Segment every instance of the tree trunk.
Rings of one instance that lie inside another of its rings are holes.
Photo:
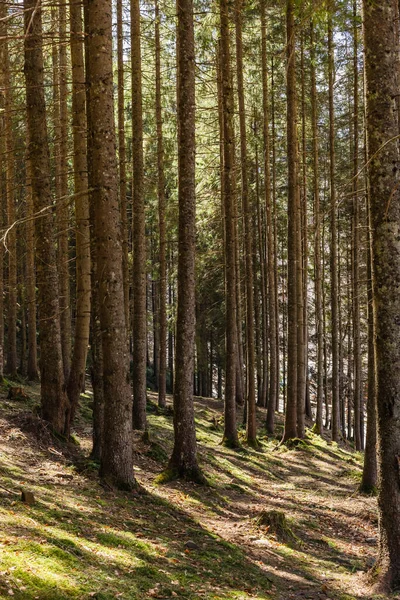
[[[297,133],[296,80],[295,47],[294,0],[287,0],[286,6],[287,46],[286,50],[287,62],[287,142],[288,164],[288,345],[287,368],[287,400],[283,441],[297,437],[297,335],[297,253],[297,228],[298,188],[297,159]]]
[[[229,29],[229,5],[227,0],[221,0],[220,9],[221,65],[221,91],[223,122],[223,199],[225,225],[225,279],[226,311],[225,316],[226,338],[225,389],[224,429],[223,442],[227,445],[234,447],[238,446],[238,440],[236,422],[236,409],[238,366],[237,297],[236,247],[235,193],[233,176],[234,162],[234,155],[233,140],[234,136],[233,125],[234,100],[231,79],[231,63]]]
[[[399,479],[400,447],[400,428],[398,416],[400,408],[400,294],[400,254],[398,241],[400,224],[400,200],[399,183],[400,153],[398,137],[399,126],[397,111],[393,100],[398,92],[399,57],[395,30],[397,26],[395,0],[382,3],[364,0],[364,33],[367,94],[367,118],[370,196],[371,200],[372,256],[374,280],[373,291],[376,332],[376,385],[378,417],[379,473],[380,492],[378,501],[380,538],[377,571],[383,592],[397,588],[400,584],[400,492]]]
[[[29,381],[34,381],[38,379],[37,341],[36,306],[36,283],[35,260],[35,223],[33,219],[34,210],[32,188],[32,181],[31,164],[28,150],[26,153],[26,218],[27,216],[26,230],[26,298],[28,318],[27,317],[28,332],[27,336],[28,338],[27,375]]]
[[[170,474],[203,483],[204,479],[197,462],[197,448],[194,416],[193,389],[195,323],[195,239],[196,235],[195,220],[195,64],[193,6],[192,0],[181,0],[177,4],[177,44],[178,72],[177,81],[178,141],[178,201],[179,205],[178,244],[178,290],[174,400],[174,447],[169,464]]]
[[[85,93],[85,76],[83,46],[82,13],[80,0],[70,0],[70,37],[72,72],[72,111],[74,186],[75,197],[76,245],[76,308],[75,333],[70,375],[68,381],[67,390],[71,408],[68,428],[72,424],[79,401],[80,394],[84,385],[89,336],[91,301],[91,288],[90,231],[88,189],[87,158],[87,149],[85,137],[87,127]]]
[[[256,410],[255,387],[255,345],[254,322],[254,300],[252,250],[251,211],[249,196],[247,160],[247,144],[243,71],[243,55],[242,24],[243,0],[235,0],[236,55],[239,116],[240,138],[241,182],[242,206],[244,221],[244,244],[246,275],[246,322],[247,344],[247,392],[246,396],[247,406],[246,441],[250,444],[256,444]]]
[[[331,234],[330,257],[331,289],[331,297],[332,363],[332,441],[338,441],[340,433],[339,420],[339,370],[338,321],[338,274],[337,257],[338,253],[337,242],[337,211],[335,181],[335,173],[336,169],[335,160],[335,136],[334,103],[333,99],[334,93],[334,56],[332,15],[334,10],[334,0],[330,0],[328,15],[328,67],[329,89],[329,138],[330,160],[330,216]]]
[[[368,388],[367,411],[367,420],[366,443],[362,479],[360,487],[360,492],[369,494],[374,493],[377,487],[377,418],[376,395],[375,383],[376,379],[375,357],[374,346],[374,325],[373,302],[373,285],[371,243],[370,197],[369,192],[369,185],[367,180],[367,289],[367,308],[368,330]]]
[[[360,325],[360,287],[359,283],[360,275],[359,263],[360,249],[360,211],[358,193],[358,137],[358,65],[357,10],[355,1],[353,1],[353,82],[354,86],[353,95],[353,206],[352,222],[353,256],[352,282],[353,288],[352,292],[353,298],[353,338],[354,360],[354,437],[356,450],[363,449],[363,440],[361,440],[360,415],[361,406],[362,386],[361,348]]]
[[[89,176],[90,198],[93,208],[93,233],[96,249],[97,277],[99,284],[98,296],[104,370],[104,441],[101,460],[100,475],[108,483],[127,490],[134,486],[132,443],[132,408],[129,381],[129,366],[127,350],[122,263],[122,251],[119,207],[118,202],[118,177],[115,150],[115,133],[113,103],[112,30],[111,0],[88,0],[85,15],[86,19],[85,26],[88,66],[87,78],[89,87],[88,100],[88,142]]]
[[[163,137],[162,116],[161,77],[161,69],[160,20],[160,14],[158,0],[155,0],[155,30],[156,74],[156,105],[155,109],[157,137],[157,179],[158,201],[159,237],[159,351],[158,401],[160,407],[166,406],[166,371],[167,365],[166,361],[167,351],[167,314],[166,310],[167,284],[166,245],[166,221],[165,214],[166,210]]]
[[[124,287],[124,298],[125,318],[128,335],[130,321],[129,304],[129,293],[130,283],[128,253],[128,226],[127,203],[127,186],[126,163],[125,121],[124,88],[124,58],[123,60],[124,48],[123,13],[123,4],[122,0],[117,0],[117,52],[118,74],[118,147],[119,169],[119,198],[121,217],[121,232],[123,248],[123,265]]]
[[[317,356],[316,365],[317,390],[316,395],[316,433],[323,434],[323,326],[322,303],[321,259],[321,220],[319,186],[319,155],[318,122],[317,95],[316,82],[315,53],[314,23],[312,19],[311,26],[311,99],[312,121],[313,157],[314,218],[314,258],[315,280],[315,308]]]
[[[142,86],[140,26],[140,9],[139,0],[131,0],[131,48],[132,70],[132,138],[133,179],[133,320],[133,429],[146,430],[146,352],[147,348],[146,329],[146,248],[145,225],[144,184],[143,148]]]
[[[262,0],[261,5],[262,72],[263,114],[264,165],[264,179],[267,248],[268,314],[269,326],[268,330],[269,344],[270,371],[266,428],[268,433],[274,433],[275,410],[278,402],[278,391],[279,373],[276,330],[277,326],[276,317],[275,268],[274,245],[274,232],[272,212],[270,168],[269,114],[268,105],[268,83],[267,60],[266,1]]]
[[[29,142],[29,155],[32,172],[32,189],[35,213],[42,211],[42,217],[36,220],[36,246],[38,306],[40,330],[41,412],[42,418],[49,422],[52,428],[59,433],[64,432],[68,400],[65,389],[62,359],[58,290],[58,281],[56,261],[53,218],[49,210],[52,204],[50,181],[50,156],[48,144],[43,74],[42,31],[41,7],[33,0],[25,0],[24,7],[25,34],[24,40],[25,62],[24,66],[26,87],[27,115]]]
[[[66,0],[61,0],[59,7],[59,71],[58,75],[60,108],[59,113],[60,121],[59,156],[55,159],[59,161],[60,195],[56,200],[58,235],[58,258],[59,280],[60,310],[61,335],[64,373],[65,380],[68,381],[71,364],[71,341],[72,337],[71,326],[70,291],[69,266],[69,223],[68,184],[68,113],[67,103],[68,99],[67,74],[67,48],[66,25]]]
[[[15,176],[14,149],[14,139],[12,117],[13,106],[12,93],[12,85],[10,77],[10,57],[7,38],[7,17],[3,28],[5,37],[2,43],[4,48],[3,61],[1,65],[4,88],[4,116],[5,138],[5,163],[6,195],[7,225],[9,229],[6,242],[7,246],[8,268],[7,323],[7,352],[6,371],[9,376],[16,377],[17,373],[17,247],[16,228],[12,226],[16,219],[15,194],[16,183]]]

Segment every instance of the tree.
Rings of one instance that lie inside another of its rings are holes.
[[[287,400],[283,441],[297,437],[297,306],[297,259],[298,195],[297,140],[297,128],[296,85],[295,42],[294,7],[294,0],[287,0],[286,7],[287,41],[286,53],[287,61],[287,132],[288,176],[288,338],[287,373],[288,377],[287,388]]]
[[[88,145],[90,201],[95,209],[91,212],[95,220],[92,224],[96,253],[99,314],[102,340],[104,405],[104,443],[102,448],[100,472],[101,477],[111,485],[130,490],[135,484],[133,469],[132,440],[132,409],[129,379],[129,364],[127,351],[124,300],[120,214],[118,202],[118,179],[115,146],[115,133],[113,99],[111,0],[88,0],[85,13],[85,29],[87,45],[88,114]]]
[[[164,159],[162,116],[161,79],[161,69],[160,22],[160,13],[158,0],[155,0],[155,30],[156,74],[156,97],[155,104],[157,136],[157,175],[158,197],[159,239],[159,351],[158,401],[159,407],[164,407],[166,403],[165,395],[166,389],[167,327],[167,315],[166,306],[167,284],[166,239],[166,226],[165,211],[166,207],[165,188]]]
[[[8,275],[8,295],[7,303],[8,307],[7,324],[7,341],[6,372],[12,377],[17,376],[17,246],[16,229],[14,225],[16,218],[15,195],[15,171],[14,140],[12,116],[13,102],[10,75],[10,57],[8,49],[6,20],[4,27],[5,31],[5,39],[2,43],[4,47],[3,61],[1,67],[3,72],[2,76],[4,83],[4,104],[5,150],[6,204],[7,224],[9,228],[7,239]]]
[[[335,0],[330,0],[328,15],[328,58],[329,102],[329,158],[330,170],[329,174],[330,188],[330,226],[331,232],[330,255],[331,295],[332,350],[332,440],[337,441],[339,437],[339,343],[338,318],[338,270],[337,257],[338,253],[337,242],[337,210],[335,180],[335,174],[336,170],[335,161],[335,130],[334,99],[334,62],[333,29],[332,16],[335,7],[334,4]]]
[[[243,0],[236,0],[235,7],[236,53],[238,95],[240,138],[241,184],[243,218],[244,222],[246,285],[246,314],[247,346],[247,392],[246,396],[247,410],[246,438],[248,443],[252,445],[257,444],[256,433],[256,411],[255,388],[255,345],[254,322],[254,298],[252,252],[251,212],[249,200],[247,144],[243,74],[243,55],[242,24]]]
[[[275,262],[274,231],[272,216],[271,185],[270,178],[270,154],[269,131],[268,88],[267,55],[266,6],[265,1],[262,0],[261,5],[262,73],[263,119],[264,157],[264,178],[265,200],[267,247],[268,253],[267,270],[268,292],[268,306],[270,371],[267,416],[267,431],[272,434],[274,430],[274,415],[278,404],[279,394],[279,366],[277,342],[277,332],[278,326],[276,318]]]
[[[222,125],[222,179],[221,184],[222,190],[225,248],[225,326],[226,330],[225,337],[226,343],[225,376],[224,433],[223,440],[225,444],[234,447],[238,446],[238,441],[236,419],[236,396],[238,349],[236,290],[237,286],[236,275],[236,239],[235,198],[233,179],[234,160],[233,137],[233,94],[231,72],[231,59],[229,29],[229,5],[227,0],[222,0],[220,4],[220,67],[219,71],[221,92],[221,105],[220,109]]]
[[[40,333],[41,416],[59,433],[64,433],[68,401],[66,393],[62,363],[61,338],[58,302],[58,282],[54,239],[53,218],[50,210],[52,203],[50,183],[50,159],[47,130],[43,75],[42,26],[41,6],[31,0],[24,0],[24,21],[25,27],[24,50],[25,61],[24,66],[26,89],[27,116],[29,143],[29,157],[31,166],[32,186],[35,213],[40,213],[42,217],[35,220],[38,300],[38,310],[40,322]]]
[[[131,0],[131,48],[132,70],[132,146],[133,168],[133,285],[132,290],[133,298],[133,429],[146,430],[146,348],[147,344],[146,335],[146,258],[145,217],[144,195],[143,138],[141,55],[140,30],[140,9],[139,0]]]
[[[311,24],[311,98],[312,120],[313,158],[313,183],[314,205],[314,245],[315,309],[317,354],[316,369],[317,384],[316,403],[316,432],[322,435],[323,429],[323,331],[322,298],[321,257],[321,222],[320,205],[319,182],[319,163],[317,98],[316,79],[315,54],[315,44],[314,23],[312,19]]]
[[[195,199],[195,61],[193,7],[193,0],[181,0],[177,5],[177,99],[178,121],[178,201],[179,205],[178,244],[178,289],[177,312],[175,380],[174,393],[174,447],[169,463],[169,469],[172,475],[186,478],[201,483],[205,481],[197,462],[197,447],[194,417],[193,390],[195,324],[195,234],[196,230],[195,215],[196,204]]]
[[[75,336],[69,377],[67,386],[67,390],[70,403],[70,412],[67,430],[71,426],[85,380],[85,372],[89,338],[90,315],[91,305],[91,289],[90,274],[91,270],[90,251],[90,222],[88,194],[87,157],[87,147],[85,137],[87,127],[85,93],[85,77],[83,47],[82,14],[81,4],[79,0],[70,0],[70,7],[72,82],[72,116],[75,205],[76,237],[76,309]]]
[[[373,273],[373,291],[376,332],[376,388],[378,413],[379,475],[379,496],[378,501],[380,542],[376,573],[379,579],[378,586],[385,592],[400,586],[400,494],[399,479],[400,427],[398,417],[400,406],[400,338],[399,332],[400,314],[400,257],[398,245],[398,233],[400,226],[400,199],[399,184],[400,150],[398,137],[399,127],[397,111],[393,100],[396,96],[398,88],[399,61],[395,30],[398,26],[396,19],[396,0],[378,4],[372,0],[364,0],[364,42],[365,46],[369,189],[370,195]]]

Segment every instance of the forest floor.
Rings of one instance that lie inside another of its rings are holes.
[[[25,386],[29,399],[11,401],[6,399],[7,388],[0,388],[0,574],[0,598],[51,600],[72,599],[86,600],[173,598],[191,599],[348,600],[375,598],[368,589],[368,571],[377,552],[377,528],[376,499],[358,495],[362,457],[348,446],[339,446],[308,432],[306,441],[290,449],[285,446],[277,447],[283,419],[278,418],[277,437],[267,437],[262,427],[266,411],[259,410],[260,446],[257,450],[246,447],[236,451],[221,446],[222,428],[222,401],[196,398],[196,414],[200,462],[209,483],[205,488],[184,481],[156,484],[156,477],[166,466],[172,446],[172,414],[158,414],[155,395],[149,394],[149,441],[145,442],[135,433],[135,472],[142,489],[139,493],[117,493],[103,488],[99,482],[95,464],[88,459],[91,443],[90,394],[85,394],[74,435],[76,443],[67,445],[52,438],[46,427],[34,414],[39,400],[39,388]],[[283,510],[289,526],[277,532],[257,522],[264,511]],[[21,502],[21,488],[33,492],[36,501],[31,505]]]

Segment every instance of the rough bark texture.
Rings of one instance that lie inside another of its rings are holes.
[[[220,6],[221,56],[221,104],[223,128],[223,207],[225,238],[225,281],[226,303],[226,354],[225,377],[225,396],[224,443],[233,446],[238,446],[238,440],[236,422],[236,394],[238,349],[237,345],[238,337],[237,331],[236,296],[237,283],[236,278],[236,236],[235,203],[235,194],[233,182],[234,155],[233,150],[233,91],[231,83],[231,64],[229,30],[228,0],[222,0]]]
[[[133,328],[133,425],[134,429],[145,430],[146,426],[146,352],[147,346],[146,331],[146,258],[145,219],[144,192],[143,140],[141,52],[140,35],[140,13],[139,0],[131,0],[131,26],[132,90],[132,128],[133,186]]]
[[[41,414],[43,418],[50,423],[54,430],[60,433],[64,431],[68,401],[65,390],[62,360],[58,294],[58,280],[56,262],[53,218],[48,209],[52,204],[50,184],[50,156],[48,144],[43,78],[42,32],[41,7],[33,0],[25,0],[24,7],[25,36],[24,40],[25,62],[24,66],[26,87],[27,115],[29,142],[29,151],[32,173],[32,190],[35,212],[42,211],[42,216],[36,220],[36,246],[38,305],[40,328]]]
[[[364,0],[364,40],[365,44],[368,146],[371,207],[374,311],[376,334],[376,378],[377,388],[379,463],[379,525],[380,535],[377,573],[384,590],[398,588],[400,584],[400,418],[400,250],[399,246],[400,226],[400,194],[399,190],[400,152],[398,137],[398,121],[395,99],[398,93],[399,60],[395,29],[398,25],[395,18],[396,12],[395,0],[379,3],[372,0]]]
[[[174,447],[168,466],[175,475],[201,482],[203,478],[197,462],[197,448],[194,418],[193,387],[195,326],[195,145],[195,62],[194,39],[193,4],[192,0],[180,0],[177,4],[177,46],[178,68],[177,102],[178,108],[178,200],[179,204],[178,281],[175,379],[174,392]]]
[[[286,9],[287,39],[287,134],[288,160],[288,326],[287,385],[287,400],[283,441],[297,437],[297,291],[296,287],[297,275],[297,253],[296,249],[297,237],[297,198],[298,194],[297,163],[296,84],[295,46],[294,9],[294,0],[287,0]]]
[[[88,100],[90,117],[88,121],[89,167],[89,185],[92,190],[90,194],[94,218],[93,229],[96,251],[99,311],[102,342],[104,372],[104,441],[102,452],[100,474],[108,483],[127,490],[134,485],[132,445],[132,407],[129,380],[129,364],[127,351],[122,262],[122,251],[119,207],[118,202],[118,182],[113,105],[112,49],[112,13],[110,0],[87,0],[85,30],[87,37],[88,82],[89,86]]]
[[[7,26],[5,21],[4,27],[5,39],[1,42],[4,47],[3,61],[1,65],[4,88],[4,116],[5,138],[5,165],[7,226],[9,227],[16,221],[15,192],[16,185],[15,176],[14,151],[14,141],[12,117],[12,88],[10,76],[10,55],[8,50],[7,33]],[[17,251],[16,228],[12,227],[9,231],[6,241],[8,264],[7,314],[7,325],[6,372],[12,377],[17,376]]]
[[[72,113],[74,182],[75,202],[76,240],[76,309],[75,334],[71,366],[67,389],[71,407],[68,426],[72,423],[79,400],[80,394],[84,386],[86,362],[88,348],[91,304],[91,289],[90,274],[91,270],[90,253],[89,205],[88,196],[87,152],[85,136],[87,128],[85,93],[85,75],[83,49],[82,13],[80,0],[70,0],[70,10],[72,81]]]
[[[336,442],[339,438],[339,348],[338,338],[339,334],[338,327],[338,272],[337,257],[338,253],[337,242],[337,210],[335,180],[335,132],[334,109],[334,59],[332,15],[334,10],[334,0],[330,0],[328,16],[328,67],[329,89],[329,137],[330,159],[330,220],[331,232],[330,255],[331,293],[331,316],[332,344],[332,439]]]
[[[353,78],[354,82],[353,107],[353,211],[352,219],[353,261],[352,277],[353,293],[353,336],[354,358],[354,397],[353,401],[354,409],[354,437],[356,450],[363,450],[363,441],[361,438],[361,417],[362,383],[361,346],[360,319],[360,268],[359,264],[360,252],[360,210],[358,194],[358,154],[359,150],[358,117],[358,112],[359,108],[358,103],[358,50],[357,15],[356,3],[353,1]]]
[[[28,150],[26,156],[26,214],[27,218],[26,229],[26,298],[28,318],[27,317],[28,333],[28,341],[27,372],[28,380],[36,380],[38,376],[37,341],[37,330],[36,319],[37,315],[36,302],[36,283],[35,260],[35,224],[33,218],[34,210],[32,190],[32,185],[31,164]]]
[[[274,429],[274,416],[278,401],[279,367],[276,330],[277,328],[276,316],[275,269],[274,246],[274,230],[272,216],[271,185],[270,176],[270,152],[269,129],[268,88],[267,55],[266,2],[262,0],[261,9],[262,58],[263,117],[264,163],[264,178],[267,248],[268,313],[269,329],[268,327],[269,341],[269,362],[270,371],[267,414],[266,428],[269,433],[273,433]]]
[[[374,493],[377,487],[377,418],[376,395],[375,383],[376,377],[374,339],[373,291],[372,261],[371,250],[370,217],[369,203],[370,203],[369,187],[367,182],[367,201],[368,205],[367,238],[367,301],[368,337],[368,384],[366,441],[362,480],[360,486],[360,491],[364,493]]]
[[[69,268],[69,206],[67,198],[68,194],[68,112],[67,102],[68,98],[67,73],[67,48],[66,25],[66,0],[61,0],[59,7],[59,42],[58,46],[59,56],[59,71],[58,75],[60,108],[59,112],[60,122],[59,155],[55,159],[59,161],[60,197],[56,198],[57,204],[58,252],[59,286],[60,316],[64,373],[65,379],[68,380],[71,364],[71,341],[72,337],[71,326],[70,291]]]
[[[317,382],[316,405],[316,432],[322,435],[323,429],[323,326],[322,303],[321,259],[321,221],[319,187],[319,156],[318,133],[318,119],[316,89],[315,54],[314,26],[312,21],[311,26],[311,98],[312,120],[313,156],[313,182],[314,204],[314,258],[315,280],[315,310],[317,349],[316,374]]]
[[[251,211],[249,197],[247,156],[247,144],[244,89],[243,76],[243,56],[242,23],[243,0],[235,0],[235,9],[236,49],[236,56],[239,115],[240,137],[241,183],[242,204],[244,228],[244,235],[246,279],[246,328],[247,350],[247,392],[246,396],[247,408],[246,438],[248,443],[252,444],[256,443],[256,409],[255,386],[255,344],[254,321],[254,300],[252,250]]]
[[[129,294],[130,284],[128,254],[128,227],[127,204],[127,185],[126,162],[125,120],[124,89],[124,56],[123,46],[124,42],[123,19],[123,4],[122,0],[117,0],[117,51],[118,73],[118,147],[119,169],[119,197],[121,217],[121,232],[123,248],[124,297],[125,317],[128,333],[130,316],[129,311]]]
[[[4,244],[0,242],[0,382],[3,382],[4,368],[4,300],[3,296],[4,292]],[[3,171],[5,148],[4,106],[5,105],[4,90],[4,70],[0,69],[0,173],[4,172]],[[7,47],[4,43],[6,36],[6,29],[7,7],[6,2],[0,2],[0,36],[3,41],[0,45],[0,64],[4,66],[5,60],[5,54]],[[1,194],[0,201],[0,229],[4,224],[3,212],[4,214],[3,198]]]
[[[165,406],[166,402],[165,393],[166,395],[167,341],[167,313],[166,309],[167,295],[167,274],[166,251],[166,221],[165,216],[166,204],[165,191],[164,158],[162,116],[161,85],[161,62],[160,57],[161,53],[160,38],[160,16],[158,0],[155,0],[155,40],[156,62],[156,117],[157,139],[157,169],[159,238],[159,349],[158,397],[158,403],[160,407]]]

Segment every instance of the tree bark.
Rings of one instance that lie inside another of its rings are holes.
[[[339,370],[338,319],[338,274],[337,257],[338,253],[337,242],[337,210],[335,180],[335,173],[336,169],[335,158],[335,126],[334,103],[334,56],[332,15],[334,11],[334,4],[335,0],[330,0],[328,15],[328,68],[329,90],[329,138],[330,160],[330,219],[331,233],[330,256],[331,292],[331,324],[332,334],[331,333],[332,352],[332,441],[338,441],[340,435],[339,418]]]
[[[53,223],[53,218],[49,210],[52,204],[52,198],[50,184],[50,156],[48,143],[43,75],[42,29],[41,6],[34,0],[25,0],[24,7],[25,34],[24,41],[25,63],[24,67],[26,87],[27,115],[29,142],[29,155],[32,171],[32,189],[35,213],[42,211],[42,216],[36,220],[36,244],[38,307],[40,326],[41,416],[47,421],[57,433],[64,433],[66,414],[69,404],[65,389],[62,359],[58,290],[58,284]]]
[[[91,284],[90,277],[91,271],[90,248],[90,222],[88,192],[87,149],[85,137],[87,130],[85,91],[85,77],[83,45],[82,9],[80,0],[70,0],[70,38],[72,73],[72,109],[73,155],[76,234],[76,308],[75,333],[70,373],[67,386],[68,395],[71,407],[68,428],[72,424],[79,401],[80,394],[84,385],[87,354],[88,350],[91,303]]]
[[[155,0],[155,36],[156,68],[156,110],[157,148],[157,180],[158,202],[159,236],[159,349],[158,403],[160,407],[166,406],[166,380],[167,358],[167,313],[166,309],[167,295],[166,231],[166,219],[165,215],[166,209],[164,162],[164,152],[162,118],[161,75],[161,55],[160,32],[160,13],[158,0]]]
[[[314,23],[312,19],[311,24],[311,99],[312,121],[313,165],[314,220],[314,259],[315,281],[315,312],[317,352],[316,369],[317,388],[316,395],[316,433],[323,434],[323,326],[322,303],[321,260],[321,219],[319,185],[319,151],[318,128],[318,117],[316,79]]]
[[[143,140],[142,91],[140,27],[140,7],[139,0],[131,0],[131,49],[132,71],[132,139],[133,178],[133,324],[133,429],[146,430],[146,353],[147,349],[146,328],[146,248],[145,225],[144,185]]]
[[[134,485],[132,445],[132,407],[129,380],[129,364],[127,351],[122,262],[122,250],[119,206],[118,201],[118,181],[113,103],[112,29],[111,0],[87,0],[85,30],[87,38],[88,78],[89,89],[88,96],[88,144],[89,174],[90,200],[94,210],[93,232],[96,250],[97,276],[99,284],[98,296],[104,371],[104,441],[101,458],[100,475],[108,483],[122,489],[131,489]]]
[[[262,47],[261,51],[262,69],[263,120],[264,162],[264,180],[265,202],[267,247],[267,270],[268,292],[268,318],[269,326],[268,330],[269,344],[269,364],[270,370],[266,427],[268,433],[274,433],[275,412],[278,402],[279,368],[277,345],[277,338],[276,305],[275,280],[274,231],[272,215],[270,164],[269,118],[268,99],[267,45],[266,8],[266,1],[261,0],[261,35]]]
[[[4,48],[3,59],[1,66],[4,85],[4,116],[5,138],[5,180],[7,225],[9,229],[6,242],[7,247],[8,267],[7,312],[7,322],[6,371],[9,376],[16,377],[17,373],[17,247],[16,228],[12,226],[16,219],[15,194],[16,185],[14,155],[14,139],[12,117],[13,106],[12,87],[10,76],[10,57],[7,38],[7,19],[3,25],[5,37],[2,43]]]
[[[242,23],[243,0],[235,0],[236,60],[236,68],[238,92],[240,139],[241,182],[242,205],[244,225],[244,244],[246,275],[246,321],[247,343],[247,392],[246,397],[247,405],[246,442],[252,445],[256,443],[256,410],[255,387],[255,344],[254,321],[254,298],[252,252],[251,211],[249,197],[247,158],[247,142],[243,74],[243,56]]]
[[[294,0],[287,0],[286,9],[287,45],[286,49],[287,63],[287,141],[288,163],[288,344],[287,367],[287,400],[283,441],[297,437],[297,320],[297,226],[298,188],[297,141],[297,132],[296,79],[295,46]]]
[[[378,412],[379,476],[379,496],[378,500],[380,537],[377,571],[383,592],[400,586],[400,491],[399,480],[400,448],[400,426],[398,416],[400,408],[400,274],[400,252],[399,247],[400,209],[399,175],[400,169],[399,126],[395,100],[398,93],[399,56],[395,28],[399,26],[396,20],[396,0],[380,3],[369,0],[364,0],[364,38],[366,67],[367,123],[368,139],[369,179],[371,206],[374,314],[376,330],[376,388]]]
[[[227,445],[234,447],[238,446],[238,441],[236,421],[236,408],[238,367],[237,303],[236,240],[235,193],[233,181],[234,158],[233,139],[233,121],[234,103],[231,79],[231,59],[229,29],[229,4],[227,0],[222,0],[220,6],[221,63],[221,94],[223,122],[223,207],[225,239],[225,287],[226,301],[225,324],[226,330],[225,337],[226,341],[224,425],[223,442]]]
[[[186,478],[201,483],[205,481],[197,462],[197,447],[194,417],[193,390],[195,325],[195,238],[196,234],[195,221],[195,64],[193,6],[192,0],[180,0],[177,4],[177,37],[178,79],[177,92],[178,127],[178,201],[179,205],[178,242],[178,290],[174,403],[174,446],[169,466],[172,475]]]

